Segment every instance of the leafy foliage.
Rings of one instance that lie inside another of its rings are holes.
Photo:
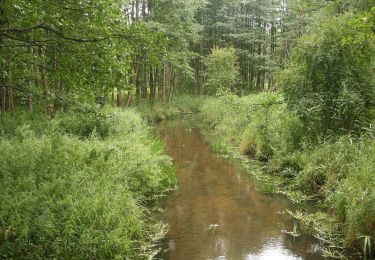
[[[82,132],[77,133],[74,129],[82,125],[80,118],[67,114],[53,120],[42,133],[35,133],[27,123],[16,128],[16,136],[9,138],[3,136],[0,142],[0,159],[2,163],[0,167],[0,196],[2,203],[0,214],[0,254],[2,258],[38,259],[45,258],[73,258],[96,259],[100,258],[133,259],[146,258],[147,253],[140,249],[146,245],[152,243],[154,237],[162,228],[144,208],[146,201],[176,184],[170,158],[164,155],[164,146],[157,140],[151,138],[149,130],[135,111],[108,113],[105,118],[116,118],[106,125],[108,133],[104,139],[100,139],[95,128],[86,139],[82,139]],[[69,124],[61,124],[67,120],[64,116],[69,117]],[[64,132],[72,133],[67,136]]]
[[[206,85],[208,93],[216,93],[219,91],[223,91],[232,89],[236,81],[236,79],[239,73],[237,66],[237,59],[235,50],[232,48],[212,48],[212,54],[207,57],[205,64],[207,67],[207,80]]]
[[[308,125],[311,130],[317,134],[326,134],[332,132],[352,132],[359,131],[368,121],[368,109],[373,106],[373,99],[375,92],[373,69],[374,49],[368,41],[363,41],[360,45],[348,43],[347,38],[356,38],[359,33],[349,22],[351,18],[348,14],[328,19],[313,27],[309,33],[303,37],[295,50],[291,65],[280,75],[280,84],[285,94],[286,100],[289,106],[297,111],[304,124]]]

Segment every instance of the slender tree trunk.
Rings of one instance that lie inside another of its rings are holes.
[[[150,67],[149,79],[150,93],[150,103],[154,103],[155,99],[155,91],[156,93],[155,89],[154,74],[153,68],[151,65]]]
[[[41,65],[39,69],[40,77],[40,86],[42,87],[44,96],[44,108],[46,115],[51,116],[50,109],[49,95],[50,95],[47,85],[47,81],[45,67],[46,66],[45,61],[45,51],[42,46],[40,49],[40,51]]]
[[[160,68],[159,70],[158,79],[158,96],[159,100],[163,98],[163,91],[164,77],[165,73],[164,72],[164,68]]]
[[[159,90],[160,84],[159,86],[160,82],[160,74],[159,74],[160,72],[159,67],[156,66],[155,71],[154,80],[155,84],[154,89],[154,102],[157,98],[157,93]]]
[[[136,70],[136,78],[135,82],[136,90],[136,97],[138,103],[141,99],[141,88],[140,84],[141,68],[140,60],[137,61]]]
[[[13,95],[13,87],[9,87],[8,90],[8,112],[13,112],[14,110]]]
[[[122,93],[120,89],[117,89],[117,106],[119,107],[123,107],[123,102]]]
[[[2,87],[1,96],[1,111],[4,112],[6,111],[6,87]]]
[[[126,103],[126,108],[129,108],[131,106],[132,98],[132,92],[133,91],[129,90]]]
[[[51,111],[52,114],[55,110],[56,111],[60,110],[61,107],[62,95],[61,91],[62,87],[60,75],[59,70],[59,63],[57,55],[57,53],[55,53],[55,57],[54,64],[56,77],[55,84],[55,96],[53,102],[53,111]]]
[[[164,64],[163,74],[162,95],[162,100],[165,101],[166,95],[165,96],[166,92],[165,94],[166,90],[167,76],[167,64]]]
[[[30,60],[31,58],[29,69],[29,90],[28,103],[28,107],[29,113],[32,113],[33,111],[33,89],[34,75],[33,77],[34,72],[34,68],[33,61],[34,63],[33,54],[33,47],[31,47],[29,48],[30,56]]]
[[[147,75],[148,69],[147,65],[147,61],[145,61],[145,63],[143,65],[142,81],[141,86],[141,91],[142,99],[147,99],[148,92],[147,88],[148,89]]]
[[[138,20],[139,18],[139,0],[136,0],[135,3],[135,19]]]
[[[142,3],[142,18],[145,19],[146,15],[146,0],[143,0]]]
[[[168,102],[172,101],[171,100],[172,93],[174,84],[175,83],[174,81],[174,77],[172,69],[170,69],[169,72],[169,76],[168,91]]]
[[[5,112],[6,105],[5,103],[6,99],[5,78],[5,74],[6,70],[5,69],[5,65],[3,59],[0,59],[0,107],[0,111],[1,113]],[[5,0],[0,0],[0,27],[4,29],[7,25],[7,21],[5,15],[5,9],[4,11],[5,5]],[[0,56],[4,55],[3,54],[3,49],[4,39],[2,34],[0,34]]]
[[[6,102],[7,106],[6,108],[7,112],[13,112],[14,105],[13,96],[12,77],[12,72],[10,64],[10,59],[8,58],[6,58],[6,71],[8,72],[5,78],[5,85],[7,86],[6,90],[7,94],[7,98],[5,102]]]
[[[114,104],[115,100],[114,102],[115,98],[115,93],[113,90],[111,93],[111,106],[114,107]]]

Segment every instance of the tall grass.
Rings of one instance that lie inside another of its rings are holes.
[[[19,120],[18,116],[4,120],[7,126],[2,125],[2,133],[0,141],[0,258],[40,259],[48,258],[71,259],[146,259],[145,246],[151,244],[154,236],[161,232],[162,227],[144,207],[148,200],[175,185],[174,171],[169,157],[165,155],[163,144],[153,138],[147,126],[136,112],[132,111],[121,112],[95,111],[63,114],[50,121],[40,118],[39,123],[27,120]],[[45,128],[39,129],[40,124]]]
[[[375,137],[370,133],[365,133],[360,136],[352,136],[348,135],[321,137],[313,135],[314,131],[306,127],[293,112],[289,111],[280,94],[274,93],[263,93],[242,97],[231,95],[225,95],[219,98],[211,98],[206,100],[201,109],[201,116],[205,126],[210,127],[213,134],[211,141],[215,150],[221,152],[233,151],[239,153],[245,154],[263,163],[265,171],[276,178],[274,189],[285,194],[307,198],[313,197],[323,205],[322,211],[312,215],[303,215],[306,225],[313,225],[308,229],[332,248],[332,243],[338,248],[357,249],[363,251],[363,238],[367,237],[365,255],[374,255],[374,248],[371,244],[375,237],[375,181]],[[328,216],[326,212],[332,212]]]

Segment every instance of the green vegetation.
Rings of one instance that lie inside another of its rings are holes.
[[[146,258],[153,240],[163,235],[163,228],[147,209],[146,202],[176,185],[170,160],[164,153],[163,145],[152,136],[145,122],[151,123],[181,115],[201,112],[202,123],[210,132],[210,140],[215,151],[250,157],[259,168],[265,192],[282,192],[297,201],[314,198],[322,208],[315,215],[296,211],[293,216],[303,227],[330,246],[325,254],[343,256],[344,249],[360,252],[363,257],[375,256],[375,142],[373,126],[375,119],[375,0],[134,0],[1,0],[0,7],[0,198],[3,203],[0,212],[0,258],[127,258],[131,259]]]
[[[0,258],[27,259],[56,258],[103,259],[146,258],[150,251],[150,245],[163,236],[166,228],[155,219],[145,207],[147,202],[155,196],[175,186],[175,178],[170,158],[165,155],[163,144],[151,137],[149,129],[135,111],[119,112],[108,112],[86,107],[84,111],[59,114],[51,122],[43,117],[28,116],[24,114],[17,116],[4,116],[3,123],[0,127],[1,136],[0,143],[0,196],[2,203],[0,214]]]
[[[236,63],[237,63],[237,59],[235,51],[233,48],[213,48],[211,54],[207,58],[205,62],[207,69],[206,78],[207,76],[206,86],[207,90],[205,91],[208,93],[214,94],[219,92],[231,90],[231,89],[235,84],[236,78],[238,77],[239,73]]]
[[[287,195],[296,201],[303,199],[313,199],[319,201],[322,206],[322,210],[332,209],[336,217],[323,217],[324,222],[319,222],[320,216],[313,213],[317,222],[302,220],[305,230],[312,232],[320,239],[326,243],[335,243],[336,248],[361,248],[363,236],[375,237],[375,231],[374,227],[375,215],[374,206],[375,200],[373,185],[375,180],[375,141],[372,130],[368,130],[360,136],[354,135],[331,136],[319,141],[307,135],[309,125],[304,125],[298,114],[289,112],[281,94],[264,93],[240,98],[232,95],[209,99],[203,104],[201,116],[205,126],[209,126],[214,132],[209,139],[214,150],[218,152],[231,153],[235,156],[243,154],[261,162],[262,172],[269,174],[272,178],[265,176],[258,176],[264,183],[264,190],[270,192],[279,192]],[[324,233],[317,226],[329,223],[331,228],[325,227]],[[336,219],[336,225],[330,224],[332,219]]]
[[[304,123],[313,129],[318,130],[318,134],[326,134],[330,132],[349,132],[358,131],[368,121],[370,110],[374,105],[373,100],[375,88],[373,73],[374,69],[373,60],[374,47],[367,40],[359,44],[354,44],[345,40],[355,38],[358,34],[357,28],[351,25],[351,15],[342,15],[321,21],[318,25],[311,28],[309,34],[303,36],[294,52],[290,66],[282,72],[280,79],[280,85],[291,108],[297,111]]]
[[[172,97],[170,102],[166,103],[167,102],[157,102],[153,104],[146,103],[142,103],[137,106],[137,109],[145,120],[150,123],[156,123],[165,120],[180,116],[188,115],[192,115],[196,114],[200,112],[200,108],[205,98],[206,97],[200,96],[193,96],[183,95],[181,96]]]

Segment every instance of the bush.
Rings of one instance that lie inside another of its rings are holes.
[[[61,115],[51,122],[43,134],[38,136],[28,124],[17,128],[18,135],[0,139],[0,198],[2,205],[0,212],[0,258],[40,259],[44,258],[77,259],[140,259],[144,253],[141,248],[150,243],[161,227],[144,208],[146,201],[176,184],[170,158],[164,154],[164,146],[158,141],[151,138],[149,130],[135,111],[128,111],[103,115],[114,119],[111,124],[104,123],[107,128],[105,138],[98,138],[99,133],[94,130],[88,135],[77,130],[81,122],[74,120],[82,116],[78,115],[67,124],[66,115]],[[62,130],[55,126],[61,126]]]

